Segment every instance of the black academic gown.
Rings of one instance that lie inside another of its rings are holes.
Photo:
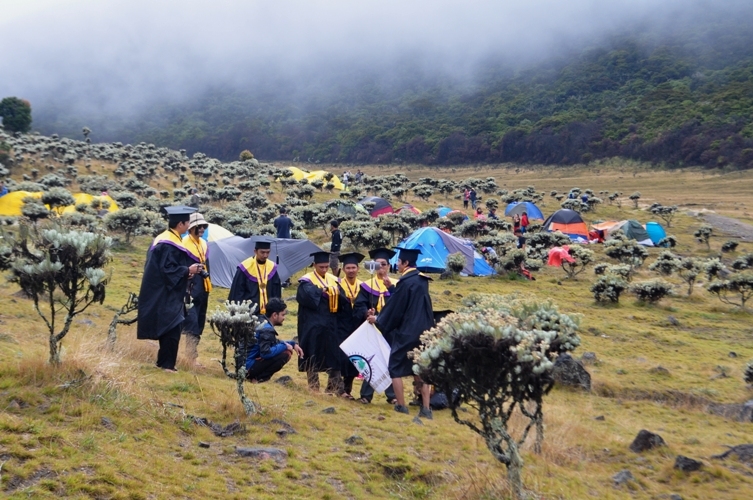
[[[362,325],[366,318],[367,309],[357,299],[362,290],[359,290],[353,305],[347,298],[341,283],[341,300],[339,304],[337,316],[337,348],[340,365],[340,369],[343,377],[356,377],[360,374],[343,350],[338,346],[351,335],[356,329]]]
[[[371,291],[371,280],[365,282],[360,291],[356,300],[355,307],[360,310],[368,311],[368,309],[376,309],[379,298],[378,292],[375,293]],[[395,290],[395,284],[387,288],[389,295],[384,295],[384,306],[385,308]],[[383,335],[388,344],[392,342],[388,335],[390,333],[382,331]],[[381,311],[376,311],[377,317]]]
[[[259,288],[258,283],[250,279],[249,276],[240,265],[236,270],[227,300],[236,301],[240,301],[249,300],[258,305],[259,303]],[[272,276],[268,278],[267,287],[267,298],[282,298],[282,284],[276,268],[276,272]]]
[[[391,339],[391,352],[389,362],[389,370],[391,378],[397,378],[413,375],[412,367],[414,362],[407,357],[408,353],[420,345],[420,337],[423,332],[430,329],[434,326],[433,312],[429,288],[430,278],[421,274],[416,270],[412,270],[400,278],[389,300],[377,318],[376,327]]]
[[[328,297],[321,288],[306,280],[301,279],[295,296],[299,305],[297,331],[299,344],[304,353],[304,357],[298,360],[299,371],[308,371],[308,367],[315,371],[320,372],[329,369],[340,370],[339,344],[337,340],[337,313],[330,313]],[[339,302],[348,301],[340,289]]]
[[[156,340],[176,327],[182,324],[185,318],[185,297],[187,292],[188,276],[188,267],[194,262],[185,250],[179,248],[168,242],[162,242],[152,246],[148,252],[138,299],[138,311],[137,338]]]

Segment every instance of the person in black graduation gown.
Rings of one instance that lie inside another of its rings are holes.
[[[430,385],[422,383],[421,379],[413,374],[413,363],[407,354],[420,345],[420,335],[434,326],[433,312],[429,288],[430,278],[417,271],[416,262],[421,250],[405,249],[399,248],[398,267],[401,277],[390,300],[385,306],[379,316],[370,315],[368,319],[382,332],[388,332],[391,340],[391,350],[388,367],[392,379],[397,401],[395,408],[397,412],[408,414],[409,410],[405,403],[402,377],[413,376],[417,385],[421,387],[422,405],[419,416],[432,419],[430,404]]]
[[[364,304],[357,301],[361,291],[362,282],[357,277],[360,262],[364,259],[364,255],[357,253],[349,253],[338,256],[345,276],[339,280],[341,291],[344,295],[346,300],[340,301],[337,316],[337,338],[338,354],[340,361],[340,369],[343,380],[343,390],[341,396],[353,400],[351,393],[354,379],[360,374],[343,350],[338,347],[345,340],[367,319],[367,308]]]
[[[249,300],[258,305],[257,314],[263,316],[266,312],[266,305],[270,298],[282,298],[282,288],[277,265],[269,258],[271,251],[271,241],[256,241],[253,255],[239,264],[234,277],[228,297],[232,301],[240,301]]]
[[[188,228],[190,214],[196,210],[190,207],[179,206],[164,208],[169,215],[168,230],[157,236],[148,251],[139,294],[138,309],[137,339],[159,340],[159,348],[156,365],[168,372],[177,372],[175,368],[182,327],[186,314],[185,303],[188,280],[201,271],[204,267],[193,260],[183,244],[181,236]]]
[[[328,375],[328,381],[325,392],[338,395],[342,393],[342,379],[340,371],[339,345],[337,341],[337,314],[340,302],[346,299],[336,278],[328,272],[330,256],[329,252],[318,251],[311,254],[314,258],[314,270],[300,278],[296,298],[299,305],[297,331],[299,344],[306,354],[305,358],[299,359],[299,371],[306,372],[309,388],[315,391],[319,391],[319,372],[326,371]]]
[[[396,280],[391,280],[389,276],[390,262],[396,252],[385,248],[379,248],[369,251],[370,258],[379,264],[379,268],[370,279],[362,283],[360,293],[356,301],[356,309],[360,311],[366,310],[366,317],[373,315],[378,316],[394,292]],[[371,403],[375,391],[368,382],[364,381],[361,386],[359,403],[367,404]],[[392,384],[385,391],[387,402],[393,405],[397,402]],[[385,336],[385,340],[390,344],[390,339]]]

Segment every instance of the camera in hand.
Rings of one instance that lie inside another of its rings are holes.
[[[203,268],[202,267],[198,273],[202,278],[209,278],[210,276],[208,272]]]

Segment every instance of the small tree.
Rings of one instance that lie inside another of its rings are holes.
[[[638,202],[641,197],[641,193],[637,191],[635,192],[629,196],[629,198],[634,204],[634,208],[637,209],[638,207]]]
[[[749,253],[739,257],[732,262],[731,266],[734,270],[741,271],[753,267],[753,253]]]
[[[737,248],[739,244],[737,241],[733,240],[729,240],[722,244],[721,251],[725,253],[734,252]]]
[[[123,233],[125,236],[125,244],[130,245],[134,237],[140,229],[144,228],[147,224],[144,210],[134,207],[109,213],[105,216],[104,221],[105,226],[108,230]]]
[[[253,159],[254,159],[254,155],[247,149],[241,152],[239,156],[240,161],[244,161],[242,162],[249,161]]]
[[[523,488],[521,476],[523,461],[519,451],[530,430],[535,426],[536,432],[535,452],[540,454],[543,437],[543,398],[555,384],[551,373],[555,360],[559,355],[573,350],[579,345],[578,326],[574,319],[560,312],[552,304],[531,302],[523,303],[496,295],[472,295],[466,303],[467,307],[444,318],[438,326],[421,335],[422,345],[413,351],[414,370],[425,381],[450,396],[450,408],[455,421],[467,427],[482,437],[493,456],[507,467],[508,477],[515,498],[522,498]],[[528,422],[520,436],[514,436],[508,429],[509,420],[517,408]],[[461,403],[466,403],[475,412],[461,415],[458,411]]]
[[[69,191],[63,188],[55,187],[43,192],[41,202],[49,206],[51,210],[60,215],[63,208],[74,204],[75,200]]]
[[[636,283],[630,286],[630,290],[641,302],[656,303],[666,296],[672,294],[672,285],[662,280],[650,280],[647,281]]]
[[[753,360],[746,365],[746,367],[744,373],[744,381],[749,384],[753,385]]]
[[[117,335],[117,326],[121,324],[126,325],[130,325],[134,323],[138,320],[138,315],[128,319],[120,318],[123,316],[137,310],[138,306],[138,296],[133,293],[129,293],[129,296],[126,302],[114,316],[111,322],[108,330],[107,345],[112,349],[116,343]]]
[[[669,206],[664,206],[655,202],[650,208],[651,213],[662,219],[666,224],[667,228],[671,227],[671,222],[677,213],[678,209],[677,205]]]
[[[111,238],[94,233],[58,228],[31,231],[25,225],[20,228],[18,239],[14,240],[12,248],[14,262],[10,281],[18,284],[25,294],[33,300],[34,308],[47,326],[49,335],[50,364],[60,364],[60,344],[69,331],[74,317],[83,312],[93,303],[103,303],[105,296],[105,288],[108,282],[103,268],[111,259],[110,248],[112,244]],[[61,313],[65,313],[62,328],[58,323]]]
[[[573,279],[584,271],[595,259],[594,252],[579,245],[574,245],[569,247],[568,254],[576,261],[570,263],[563,260],[561,266],[565,272],[568,279]]]
[[[739,307],[745,311],[746,302],[753,296],[753,273],[749,272],[733,273],[727,280],[716,280],[712,282],[707,286],[707,290],[717,296],[721,302]],[[734,299],[735,295],[740,300],[736,302]]]
[[[618,303],[621,295],[628,287],[628,283],[621,278],[613,275],[608,274],[599,278],[592,286],[590,290],[593,294],[596,301],[602,303],[609,302],[614,303]]]
[[[465,256],[460,252],[449,254],[446,260],[446,269],[451,273],[453,277],[458,275],[465,268],[466,262]]]
[[[2,123],[5,130],[12,133],[17,132],[26,133],[30,130],[32,120],[31,111],[31,106],[29,102],[15,97],[7,97],[0,101],[0,117],[3,118]]]
[[[50,217],[50,212],[41,201],[42,200],[32,197],[23,197],[22,216],[29,218],[35,225],[39,220]]]
[[[259,409],[255,403],[245,395],[244,384],[247,375],[246,366],[246,361],[249,350],[256,343],[255,330],[258,321],[254,313],[258,306],[250,301],[237,302],[226,301],[224,311],[218,307],[208,320],[213,331],[220,339],[222,350],[222,357],[220,363],[226,376],[236,381],[236,388],[245,412],[248,415],[256,413]],[[228,349],[232,349],[233,363],[233,372],[229,368],[227,362]]]
[[[709,251],[710,249],[710,238],[713,232],[713,227],[708,225],[703,225],[694,233],[694,237],[698,240],[699,243],[705,243]]]
[[[627,239],[623,236],[620,236],[618,231],[618,236],[613,239],[608,240],[604,245],[605,253],[608,257],[615,259],[621,263],[630,267],[631,276],[636,267],[640,267],[648,256],[648,252],[645,247],[639,244],[634,240]]]

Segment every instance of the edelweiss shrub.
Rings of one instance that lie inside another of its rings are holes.
[[[753,273],[747,271],[740,273],[733,273],[728,279],[722,280],[715,280],[707,286],[707,290],[717,296],[721,302],[739,307],[744,310],[747,302],[753,295]]]
[[[749,253],[742,256],[736,259],[731,265],[732,268],[738,271],[741,271],[753,267],[753,253]]]
[[[222,349],[222,355],[220,363],[226,376],[236,381],[236,387],[242,404],[247,415],[255,414],[259,409],[256,404],[245,395],[244,384],[246,377],[246,360],[249,349],[256,343],[255,331],[258,321],[254,313],[257,307],[252,301],[235,302],[226,300],[224,309],[217,307],[214,312],[209,316],[208,320],[213,332],[220,338]],[[229,369],[227,361],[228,350],[232,350],[233,364],[233,371]]]
[[[592,285],[590,290],[593,294],[596,301],[603,303],[609,302],[614,303],[618,303],[621,295],[628,287],[628,283],[621,278],[613,275],[606,275],[601,277]]]
[[[594,252],[580,245],[573,245],[569,247],[568,254],[576,261],[572,263],[567,262],[563,260],[561,266],[565,272],[568,279],[572,279],[586,270],[589,265],[594,262],[595,258]]]
[[[454,275],[456,275],[463,271],[466,264],[466,260],[464,255],[460,252],[456,252],[448,255],[446,262],[446,268]]]
[[[635,283],[630,286],[630,290],[641,302],[656,303],[668,295],[672,295],[672,285],[662,280],[651,280]]]
[[[707,225],[703,225],[694,233],[694,237],[696,238],[698,242],[706,244],[707,248],[710,249],[710,244],[709,240],[713,232],[712,226]]]
[[[414,372],[446,394],[450,396],[450,408],[454,419],[482,436],[494,457],[506,466],[514,494],[520,499],[522,492],[521,470],[523,463],[519,450],[532,427],[536,427],[537,437],[534,451],[540,452],[543,438],[543,398],[555,384],[551,374],[555,359],[561,354],[574,350],[581,343],[577,333],[578,325],[574,319],[559,312],[553,304],[522,300],[494,295],[472,295],[465,303],[467,307],[446,317],[436,327],[422,334],[422,346],[413,351]],[[508,422],[516,408],[529,420],[526,429],[518,436],[512,436],[508,430]],[[458,408],[463,402],[474,410],[474,418],[458,414]]]
[[[737,241],[733,240],[729,240],[723,244],[721,248],[721,251],[726,253],[735,251],[739,244]]]
[[[747,365],[744,372],[744,381],[749,384],[753,384],[753,361],[752,361],[747,364]]]

